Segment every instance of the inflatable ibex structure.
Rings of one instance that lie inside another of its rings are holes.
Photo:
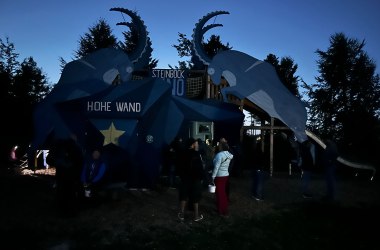
[[[116,25],[123,25],[129,28],[132,32],[136,32],[138,36],[138,43],[132,52],[127,54],[121,48],[106,48],[98,50],[83,57],[83,58],[72,61],[66,64],[62,72],[60,79],[52,91],[41,103],[36,109],[34,114],[36,126],[34,146],[40,146],[48,137],[53,131],[56,137],[67,137],[71,132],[55,108],[56,103],[85,98],[105,90],[111,86],[116,81],[123,82],[127,82],[131,80],[133,71],[141,69],[149,60],[152,51],[151,42],[148,36],[147,28],[141,18],[134,12],[130,10],[122,8],[111,8],[110,11],[117,11],[127,15],[131,18],[131,22],[121,22]]]
[[[215,24],[205,25],[210,19],[222,14],[230,14],[226,11],[216,11],[208,14],[199,20],[194,29],[192,37],[193,55],[208,66],[208,72],[214,84],[220,84],[222,76],[228,81],[230,87],[222,88],[221,92],[224,100],[227,100],[227,94],[231,94],[241,99],[246,98],[264,110],[271,116],[280,120],[292,130],[296,137],[298,142],[306,141],[309,137],[318,143],[323,148],[327,147],[322,141],[312,133],[306,130],[307,113],[304,104],[287,89],[279,79],[273,66],[269,63],[255,58],[239,51],[232,50],[220,51],[212,58],[207,55],[203,48],[203,38],[205,33],[212,28],[223,26],[222,24]],[[372,180],[376,172],[376,168],[372,166],[363,164],[355,163],[339,157],[338,161],[347,166],[359,169],[371,170],[373,173],[371,179]]]
[[[205,52],[202,45],[204,35],[209,29],[223,25],[219,24],[213,24],[204,26],[211,18],[223,14],[229,14],[229,12],[223,11],[215,11],[201,18],[193,31],[193,47],[194,55],[200,59],[204,64],[208,66],[208,72],[213,83],[218,85],[223,77],[228,81],[229,87],[223,88],[221,91],[224,101],[229,93],[241,99],[246,98],[264,110],[272,117],[279,119],[293,131],[299,142],[307,141],[307,136],[305,132],[306,126],[307,114],[304,104],[288,90],[280,80],[273,66],[269,63],[255,58],[242,52],[233,50],[219,51],[213,58],[209,58]]]

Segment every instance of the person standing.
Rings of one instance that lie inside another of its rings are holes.
[[[10,154],[10,161],[12,162],[16,162],[18,160],[17,153],[18,146],[16,145],[13,147],[12,148]]]
[[[177,183],[176,182],[177,170],[179,165],[182,164],[184,148],[182,137],[177,136],[171,143],[169,146],[168,159],[168,181],[169,187],[174,188],[176,188]]]
[[[202,188],[203,172],[203,165],[202,160],[200,154],[198,150],[198,141],[193,138],[190,138],[187,143],[188,147],[185,152],[182,164],[179,170],[180,182],[179,190],[180,210],[178,214],[178,218],[183,222],[185,218],[185,211],[187,202],[191,201],[193,207],[193,211],[194,215],[193,220],[197,222],[203,220],[203,215],[199,213],[199,203],[201,199]]]
[[[302,173],[301,178],[301,186],[302,194],[303,198],[307,199],[312,198],[309,188],[311,177],[312,171],[314,167],[315,163],[314,157],[315,155],[315,147],[312,143],[311,141],[307,140],[301,144],[301,169]]]
[[[47,160],[48,164],[55,167],[56,171],[55,177],[56,181],[56,190],[57,194],[58,208],[64,215],[68,215],[70,216],[75,215],[79,207],[79,193],[81,189],[81,182],[80,180],[81,172],[84,162],[83,152],[77,141],[76,136],[73,135],[68,138],[62,139],[58,139],[49,153]]]
[[[233,155],[228,151],[229,147],[227,142],[220,142],[220,150],[215,156],[213,161],[214,167],[212,174],[212,180],[216,187],[215,193],[216,197],[216,203],[218,212],[220,216],[224,217],[228,217],[228,201],[227,186],[229,175],[229,168],[230,162],[233,158]]]
[[[335,200],[336,192],[336,179],[335,175],[337,163],[338,154],[338,150],[336,145],[334,141],[330,140],[326,140],[326,147],[323,152],[322,155],[322,162],[324,169],[325,173],[326,187],[326,200],[331,201]]]
[[[254,150],[252,165],[253,165],[252,174],[252,187],[251,191],[252,197],[254,200],[259,201],[263,200],[263,190],[262,192],[265,174],[264,169],[265,161],[264,146],[260,142],[256,142]]]
[[[226,147],[226,144],[228,148],[227,150],[232,154],[230,147],[226,138],[222,137],[217,142],[217,143],[214,148],[214,159],[219,152],[223,151],[222,146],[225,145]],[[228,200],[230,200],[230,180],[228,179],[225,185],[226,185],[226,192]],[[228,168],[229,173],[230,175],[231,165],[231,161]],[[214,168],[214,163],[211,165],[213,165],[212,168]]]
[[[207,144],[199,138],[197,139],[198,143],[198,150],[200,154],[203,166],[203,179],[202,181],[203,187],[207,187],[209,183],[208,175],[207,170]]]

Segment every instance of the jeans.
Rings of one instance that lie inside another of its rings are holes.
[[[309,194],[309,185],[311,177],[311,171],[305,170],[302,171],[301,184],[301,189],[303,194]]]
[[[176,172],[176,168],[174,164],[171,164],[169,168],[168,178],[168,182],[170,183],[168,183],[170,187],[174,187],[175,185],[175,181],[176,175],[175,177]]]
[[[254,196],[257,198],[262,199],[263,195],[263,191],[262,193],[263,188],[263,184],[265,176],[265,175],[264,171],[260,170],[254,170],[252,174],[252,189],[251,191],[253,196]]]
[[[335,178],[335,174],[336,166],[332,164],[333,165],[330,165],[326,166],[325,172],[326,186],[326,198],[333,200],[335,199],[336,192],[334,191],[336,190],[335,183],[336,182]]]

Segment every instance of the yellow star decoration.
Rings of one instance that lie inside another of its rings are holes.
[[[119,137],[125,133],[125,131],[119,130],[117,130],[112,122],[110,126],[107,130],[100,130],[100,131],[104,136],[104,141],[103,146],[113,143],[112,144],[118,145],[118,141]]]

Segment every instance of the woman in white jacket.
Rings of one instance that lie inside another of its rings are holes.
[[[226,190],[226,186],[228,181],[229,175],[229,168],[230,162],[234,156],[228,151],[229,147],[227,142],[221,142],[221,151],[216,154],[213,160],[213,164],[214,166],[212,174],[212,179],[216,187],[216,192],[215,190],[217,208],[219,215],[223,217],[228,217],[228,199]]]

